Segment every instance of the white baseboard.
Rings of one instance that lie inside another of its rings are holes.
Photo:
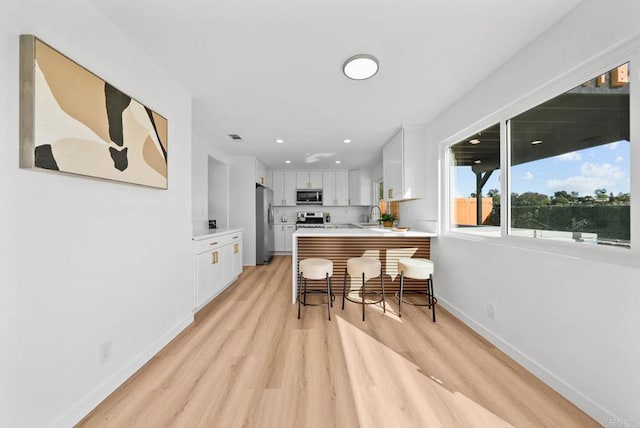
[[[472,329],[533,374],[538,378],[597,421],[602,424],[603,421],[620,420],[620,419],[600,405],[583,394],[511,344],[444,299],[438,296],[438,305],[442,306]]]
[[[117,371],[109,378],[89,392],[86,396],[61,415],[53,422],[49,425],[52,427],[70,427],[75,425],[138,370],[145,364],[181,332],[195,320],[192,313],[185,317],[177,324],[160,337],[151,345],[135,357],[126,365]]]

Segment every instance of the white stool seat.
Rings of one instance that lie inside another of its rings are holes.
[[[346,269],[349,276],[361,277],[364,272],[365,280],[380,276],[381,270],[381,262],[375,259],[363,257],[358,258],[351,258],[347,260],[347,265]]]
[[[320,258],[308,258],[300,261],[299,265],[299,269],[301,274],[304,278],[318,280],[325,279],[328,275],[330,278],[333,274],[333,263],[331,260]]]
[[[433,273],[434,269],[434,265],[431,260],[419,258],[402,258],[398,260],[398,273],[404,273],[404,277],[415,279],[428,279]]]

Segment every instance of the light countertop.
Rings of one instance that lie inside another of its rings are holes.
[[[299,229],[292,235],[295,237],[312,237],[316,236],[337,237],[364,237],[368,236],[375,237],[436,237],[437,234],[429,232],[411,231],[411,230],[403,232],[394,231],[390,228],[367,228],[363,229],[351,228],[306,228],[304,229]]]
[[[214,229],[202,228],[200,229],[194,229],[193,234],[193,240],[196,241],[202,240],[214,237],[231,233],[241,232],[245,229],[241,228],[218,228]]]

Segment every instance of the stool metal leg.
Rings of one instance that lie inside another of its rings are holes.
[[[429,278],[428,280],[429,296],[431,305],[432,313],[432,320],[435,324],[436,320],[435,305],[435,303],[432,274]]]
[[[345,268],[344,276],[343,281],[343,287],[342,306],[342,310],[344,310],[345,305],[346,287],[347,273],[347,269]]]
[[[297,288],[298,294],[298,319],[300,319],[301,315],[301,285],[302,287],[301,280],[302,275],[303,274],[299,273],[298,278]]]
[[[380,273],[381,283],[382,297],[383,309],[383,313],[386,313],[386,303],[385,299],[384,280],[384,276],[382,270],[382,268]]]
[[[304,299],[303,303],[306,307],[307,288],[307,278],[303,276],[304,286]]]
[[[398,316],[401,317],[401,305],[403,296],[404,276],[404,272],[402,271],[400,275],[400,287],[398,303]]]
[[[362,290],[361,288],[362,296],[362,320],[365,321],[365,298],[366,294],[365,283],[365,275],[363,271],[362,276]]]
[[[327,293],[328,301],[327,299],[328,316],[329,322],[331,319],[331,313],[330,309],[331,305],[331,298],[330,279],[328,273],[326,275],[327,289]]]
[[[328,277],[329,284],[330,298],[330,306],[333,307],[333,301],[335,298],[335,296],[333,292],[332,287],[331,281],[332,277]]]

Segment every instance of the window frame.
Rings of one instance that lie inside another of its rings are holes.
[[[640,211],[640,203],[634,203],[634,193],[640,186],[635,186],[635,181],[640,181],[640,173],[634,170],[640,167],[640,151],[635,149],[635,141],[640,141],[640,121],[634,119],[635,113],[640,111],[640,81],[640,39],[624,46],[603,53],[598,57],[569,69],[555,78],[537,87],[446,138],[439,143],[439,157],[443,165],[441,176],[441,204],[439,233],[444,237],[480,242],[492,245],[507,246],[518,250],[540,252],[572,259],[585,259],[627,266],[638,266],[640,255]],[[629,82],[632,88],[630,92],[630,191],[632,198],[630,217],[630,249],[604,245],[587,245],[571,242],[564,242],[511,235],[510,171],[511,167],[509,121],[510,119],[570,90],[579,85],[626,62],[630,62]],[[451,146],[467,137],[497,123],[500,124],[501,139],[500,144],[500,183],[501,201],[500,236],[464,233],[451,226],[453,212],[452,207],[453,200],[451,192]]]

